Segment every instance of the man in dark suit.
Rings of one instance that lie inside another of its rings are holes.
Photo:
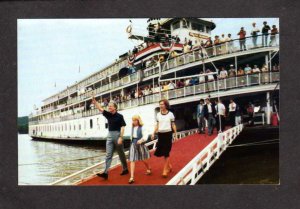
[[[212,135],[214,126],[216,122],[215,118],[216,112],[215,105],[211,103],[209,98],[206,98],[206,104],[204,106],[204,116],[208,123],[208,134],[209,136]]]
[[[202,99],[200,99],[200,104],[197,105],[197,119],[199,130],[199,134],[204,134],[205,132],[205,126],[204,111],[204,100]]]

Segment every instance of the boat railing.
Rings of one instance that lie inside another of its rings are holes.
[[[91,178],[97,173],[101,172],[104,168],[105,164],[105,160],[98,163],[96,164],[72,174],[62,178],[50,184],[51,185],[74,185],[79,184],[79,183]],[[184,137],[197,133],[197,129],[190,129],[192,130],[180,131],[182,132],[177,132],[176,135],[177,140],[179,140]],[[156,149],[157,139],[155,139],[155,140],[147,142],[145,145],[149,148],[150,151]],[[121,165],[118,155],[115,155],[112,159],[112,165],[115,165],[111,168]],[[125,154],[127,156],[129,155],[129,151],[126,151]],[[174,139],[173,137],[173,141],[174,143]]]
[[[144,69],[144,76],[147,77],[159,73],[160,69],[164,72],[177,67],[198,61],[203,61],[206,59],[216,57],[222,55],[227,55],[238,52],[246,52],[250,50],[258,50],[263,48],[278,47],[279,45],[279,34],[274,35],[268,35],[268,43],[263,45],[262,41],[265,36],[261,35],[257,36],[255,43],[253,36],[247,37],[244,40],[236,39],[228,42],[222,43],[208,47],[201,48],[200,46],[196,46],[188,52],[179,54],[175,56],[171,57],[165,62],[159,62],[153,66],[148,68]],[[245,51],[243,46],[241,50],[240,44],[244,41],[246,48]],[[273,41],[271,43],[271,36]]]
[[[202,48],[200,47],[196,47],[189,52],[183,53],[178,55],[174,57],[170,57],[167,61],[159,63],[159,62],[150,67],[143,69],[145,78],[150,76],[159,74],[160,71],[164,72],[180,66],[202,60],[203,61],[208,58],[216,57],[221,55],[225,55],[234,53],[264,48],[277,47],[279,46],[279,34],[274,35],[268,35],[268,44],[263,44],[262,40],[266,37],[262,35],[256,36],[256,45],[252,36],[244,38],[242,41],[245,41],[246,50],[240,48],[241,39],[237,39],[209,47]],[[110,89],[113,89],[129,84],[138,80],[138,73],[134,73],[118,80],[102,86],[92,91],[95,95],[100,94]],[[88,92],[73,98],[67,100],[67,105],[80,102],[90,97],[91,93]],[[41,112],[44,113],[52,111],[53,109],[48,109]],[[61,98],[67,96],[65,92],[59,96]],[[238,85],[243,85],[243,82]],[[272,36],[272,42],[270,41]],[[118,69],[115,66],[114,69]],[[54,109],[58,109],[57,107]]]
[[[243,124],[240,124],[225,131],[221,133],[219,133],[217,137],[210,143],[198,154],[183,168],[166,184],[168,185],[195,185],[199,180],[209,169],[213,164],[241,132],[243,128]]]
[[[156,93],[137,98],[132,99],[118,103],[118,109],[121,110],[153,103],[157,102],[163,98],[170,100],[202,94],[212,92],[218,91],[218,83],[219,85],[219,90],[224,91],[236,88],[243,88],[273,83],[280,81],[280,71],[272,72],[265,72],[249,74],[245,75],[226,78],[203,83],[200,83],[195,85],[172,89],[165,91],[161,91],[160,93]],[[42,124],[46,123],[57,122],[91,116],[99,114],[99,110],[95,109],[81,112],[82,113],[72,114],[72,115],[37,121],[31,121],[30,125]]]
[[[199,46],[194,46],[190,52],[183,53],[176,56],[171,57],[165,62],[158,63],[154,66],[143,69],[145,78],[146,77],[160,73],[159,72],[161,68],[162,72],[166,71],[179,66],[191,63],[197,61],[222,55],[231,54],[237,52],[244,51],[243,46],[241,49],[241,44],[244,40],[246,47],[246,51],[251,50],[263,48],[274,47],[279,47],[279,34],[273,35],[269,34],[267,37],[267,43],[265,43],[265,35],[259,35],[255,37],[251,36],[247,37],[242,40],[236,39],[208,47],[202,48]],[[107,71],[106,76],[117,73],[119,69],[123,68],[127,62],[127,60],[123,61],[110,67]],[[117,81],[113,85],[108,83],[106,87],[99,87],[98,94],[111,88],[111,87],[115,88],[130,82],[127,79],[127,82]],[[77,86],[73,86],[67,91],[62,92],[59,94],[59,98],[62,98],[68,96],[68,92],[74,92],[77,90]],[[94,76],[85,81],[85,85],[88,85],[99,80],[99,76]],[[56,101],[57,97],[48,99],[45,103],[47,104]],[[67,104],[72,104],[81,100],[75,99],[67,102]],[[101,76],[102,80],[105,77]],[[122,79],[126,81],[126,78]]]

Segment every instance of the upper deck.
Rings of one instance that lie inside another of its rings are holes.
[[[267,55],[271,59],[274,53],[279,51],[278,35],[276,35],[277,43],[271,46],[265,46],[259,45],[255,48],[252,43],[252,37],[246,37],[247,50],[243,51],[239,50],[239,39],[205,48],[208,56],[203,57],[203,49],[196,47],[190,51],[185,53],[178,53],[166,60],[142,67],[133,73],[120,78],[118,74],[116,74],[115,79],[111,76],[105,78],[105,81],[99,78],[97,73],[89,79],[92,79],[88,85],[88,86],[92,87],[82,94],[78,94],[72,97],[73,92],[69,89],[69,93],[55,102],[55,104],[49,105],[44,108],[31,117],[34,121],[43,120],[43,122],[58,121],[80,117],[73,113],[69,114],[60,115],[59,112],[76,108],[83,109],[80,113],[82,117],[93,115],[92,110],[85,110],[82,104],[91,100],[91,96],[93,95],[97,98],[101,98],[108,95],[110,96],[116,92],[121,92],[126,88],[138,86],[140,83],[149,81],[154,83],[158,83],[157,79],[163,76],[170,76],[175,74],[176,78],[176,72],[182,72],[188,69],[196,68],[212,62],[228,62],[228,59],[236,59],[240,57],[254,57],[258,55],[264,56]],[[125,109],[158,101],[158,99],[164,96],[165,92],[156,93],[159,93],[151,95],[151,99],[146,99],[150,96],[119,102],[119,109]],[[269,77],[273,75],[274,78],[268,78],[270,82],[279,81],[279,73],[269,73]],[[230,79],[237,81],[233,84],[229,84],[229,81],[226,81],[227,85],[226,88],[239,88],[237,79]],[[50,113],[55,114],[61,119],[48,118],[44,116]],[[200,87],[194,86],[195,89],[199,88],[198,93],[205,93],[204,87]],[[246,75],[245,80],[251,80],[252,75]],[[119,65],[124,65],[127,60],[123,60],[123,64],[119,63]],[[172,100],[172,95],[167,97]],[[268,63],[270,69],[272,63]],[[234,64],[238,67],[238,62]],[[199,74],[194,74],[194,76],[199,76]],[[211,85],[216,87],[216,83]],[[113,72],[119,72],[117,69]],[[208,91],[212,91],[211,87]],[[197,94],[196,90],[193,94]],[[168,95],[171,94],[169,90]]]

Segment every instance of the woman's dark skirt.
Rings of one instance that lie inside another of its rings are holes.
[[[172,132],[167,132],[163,133],[158,133],[158,138],[157,147],[154,153],[155,156],[160,157],[169,157],[169,154],[171,150],[172,146],[172,140],[173,136]]]

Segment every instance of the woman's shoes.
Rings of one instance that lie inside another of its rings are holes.
[[[172,172],[172,167],[173,166],[169,165],[169,169],[168,172]]]
[[[147,175],[151,175],[152,173],[152,169],[150,168],[148,169],[147,169],[145,174]]]
[[[163,172],[162,176],[163,178],[167,178],[168,177],[168,173]]]
[[[135,178],[131,177],[128,182],[130,184],[134,183],[134,179]]]
[[[168,176],[169,171],[167,170],[163,170],[162,176],[163,178],[167,178]]]
[[[169,173],[172,172],[172,167],[169,163],[169,167],[166,171],[164,170],[162,174],[162,177],[167,178]]]

